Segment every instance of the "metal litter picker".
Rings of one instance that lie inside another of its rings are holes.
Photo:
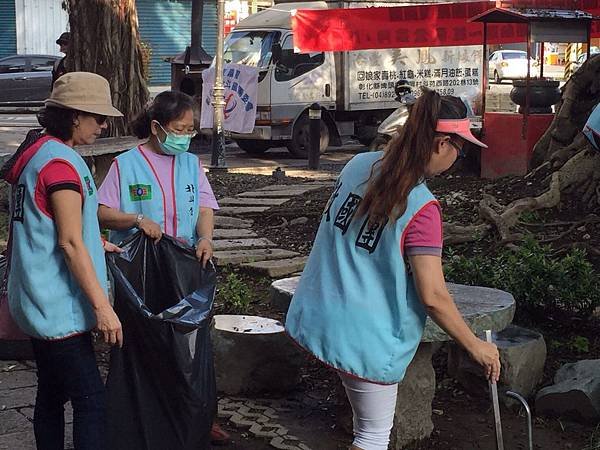
[[[498,394],[497,386],[496,382],[488,381],[493,405],[495,425],[496,445],[498,450],[504,450],[504,446],[500,413]],[[529,450],[533,450],[532,427],[531,409],[523,396],[515,392],[507,391],[506,395],[519,401],[523,406],[527,414],[528,434],[528,438]],[[493,343],[491,330],[486,330],[485,333],[487,342]]]

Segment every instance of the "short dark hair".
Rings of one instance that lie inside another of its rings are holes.
[[[81,112],[77,110],[51,106],[47,106],[38,113],[37,117],[39,122],[45,129],[47,134],[58,138],[64,141],[71,139],[73,134],[73,129],[77,118]]]
[[[196,103],[192,97],[182,92],[176,91],[164,91],[156,96],[154,100],[150,106],[145,108],[133,121],[130,126],[132,133],[140,139],[148,138],[151,134],[151,122],[156,121],[165,126],[174,120],[178,119],[187,111],[191,110],[195,113],[197,107]]]

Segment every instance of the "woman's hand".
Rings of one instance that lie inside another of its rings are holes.
[[[153,221],[147,218],[143,218],[140,222],[138,228],[144,232],[144,234],[152,239],[154,239],[155,243],[159,242],[162,237],[162,231],[160,225]]]
[[[119,319],[107,299],[105,305],[95,310],[97,324],[95,329],[101,334],[103,339],[107,344],[122,347],[123,341],[122,327]]]
[[[213,254],[212,242],[207,238],[200,238],[196,245],[196,257],[202,264],[203,268],[205,268],[208,261],[212,258]]]
[[[500,375],[501,366],[499,356],[499,352],[496,345],[479,339],[477,340],[471,349],[469,349],[472,359],[482,366],[486,377],[489,381],[498,382]]]
[[[109,242],[110,241],[103,240],[103,248],[106,253],[122,253],[124,250],[113,243]]]

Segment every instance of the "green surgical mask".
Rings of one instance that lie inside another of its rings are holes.
[[[187,152],[189,148],[193,135],[188,134],[184,135],[179,135],[172,133],[166,131],[160,123],[159,125],[165,133],[166,137],[164,142],[159,142],[161,149],[165,154],[175,156]]]

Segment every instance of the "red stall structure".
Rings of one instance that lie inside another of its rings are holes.
[[[488,24],[521,24],[527,26],[527,78],[523,81],[514,81],[511,97],[520,106],[518,112],[485,112],[485,93],[487,89],[487,76],[483,87],[482,100],[483,120],[482,139],[490,147],[481,154],[481,176],[487,178],[495,178],[508,175],[523,175],[527,173],[534,146],[545,132],[553,120],[552,105],[560,100],[559,82],[543,78],[544,58],[543,52],[544,42],[563,43],[587,43],[589,57],[592,22],[594,15],[578,9],[581,5],[580,0],[515,0],[508,2],[498,0],[495,7],[474,17],[469,21],[483,23],[483,55],[487,54]],[[541,43],[541,64],[539,78],[531,79],[531,64],[532,46],[536,43]],[[488,74],[488,59],[484,57],[483,66],[484,73]]]

